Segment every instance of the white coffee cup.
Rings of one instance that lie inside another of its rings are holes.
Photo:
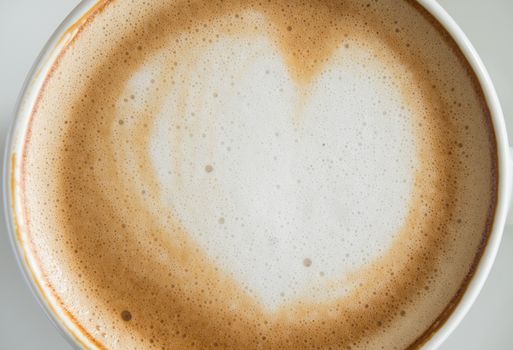
[[[459,47],[477,76],[490,111],[497,145],[498,167],[499,178],[497,205],[489,240],[472,279],[462,299],[442,327],[437,330],[423,346],[424,349],[435,349],[445,340],[463,318],[473,303],[485,282],[498,250],[504,226],[507,220],[513,223],[513,216],[507,216],[511,197],[511,184],[513,173],[513,162],[512,153],[508,143],[503,116],[495,90],[488,74],[476,52],[463,32],[435,0],[419,0],[420,4],[434,16],[453,38]],[[12,155],[18,152],[22,144],[28,122],[29,113],[35,102],[35,98],[43,83],[44,78],[60,50],[74,34],[78,25],[95,4],[96,0],[85,0],[68,16],[55,32],[41,53],[29,74],[21,92],[16,108],[16,117],[7,141],[3,180],[5,205],[11,239],[21,268],[34,294],[50,318],[57,326],[65,337],[77,348],[81,345],[69,334],[77,331],[65,326],[63,320],[66,316],[51,308],[39,290],[36,278],[29,270],[22,247],[19,243],[16,234],[14,215],[17,208],[13,208],[11,179],[14,172],[19,171],[11,162]]]

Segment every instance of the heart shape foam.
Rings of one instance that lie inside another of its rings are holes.
[[[331,300],[349,292],[352,286],[344,280],[348,273],[366,265],[385,252],[406,217],[415,168],[415,140],[409,115],[391,71],[385,61],[377,59],[374,48],[349,40],[343,42],[313,81],[303,86],[294,81],[278,48],[266,36],[252,37],[251,43],[239,38],[223,38],[214,43],[207,43],[174,64],[174,76],[165,77],[165,66],[170,64],[165,49],[155,54],[130,81],[123,96],[132,96],[118,107],[120,116],[134,114],[148,106],[142,101],[152,101],[151,89],[155,76],[174,81],[161,97],[161,108],[157,111],[151,133],[148,151],[160,190],[154,194],[181,224],[208,256],[270,311],[292,299]],[[125,159],[126,167],[137,166],[137,159],[128,154]],[[136,128],[136,122],[127,120],[124,128]],[[141,194],[149,189],[140,178]]]

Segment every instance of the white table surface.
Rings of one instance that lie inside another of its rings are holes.
[[[0,0],[0,150],[3,158],[5,134],[12,119],[13,106],[26,74],[43,45],[57,26],[78,2],[77,0]],[[513,135],[513,0],[439,0],[466,33],[480,54],[496,86],[506,118],[509,135]],[[441,348],[442,350],[459,349],[494,350],[513,349],[513,227],[507,227],[500,250],[488,281],[469,314]],[[32,296],[17,267],[8,239],[2,210],[0,228],[0,350],[50,349],[55,350],[67,350],[71,348],[46,317]]]

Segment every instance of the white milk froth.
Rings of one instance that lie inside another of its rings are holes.
[[[149,149],[160,192],[154,195],[181,223],[191,236],[223,270],[227,271],[266,307],[272,310],[289,299],[331,300],[345,294],[352,287],[345,281],[346,273],[362,267],[385,251],[404,222],[410,202],[416,159],[412,112],[406,109],[400,91],[392,85],[394,73],[383,63],[372,59],[373,50],[355,42],[339,47],[322,72],[309,86],[299,87],[291,78],[279,50],[264,36],[256,38],[226,39],[205,46],[191,63],[188,53],[176,65],[175,76],[184,76],[166,92],[162,106],[151,122]],[[139,164],[124,161],[137,146],[131,143],[139,123],[129,119],[119,125],[126,115],[137,113],[151,97],[152,78],[165,76],[168,52],[164,49],[148,60],[128,82],[118,101],[118,113],[113,122],[114,143],[125,146],[117,150],[120,168],[141,186],[141,197],[146,196],[145,181],[137,178]],[[311,266],[304,267],[304,259],[311,259]],[[233,62],[244,62],[242,67]]]
[[[449,36],[417,4],[407,1],[236,1],[150,1],[100,3],[53,65],[33,111],[24,149],[18,159],[21,175],[18,192],[20,231],[32,267],[50,304],[72,325],[76,336],[90,348],[177,348],[276,349],[320,348],[387,349],[415,348],[427,339],[457,303],[485,244],[495,204],[496,168],[495,147],[489,115],[474,77]]]

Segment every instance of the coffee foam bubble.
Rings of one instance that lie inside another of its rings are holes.
[[[363,348],[402,348],[422,342],[452,308],[479,254],[495,203],[495,151],[488,113],[472,75],[451,41],[418,6],[405,2],[245,2],[113,3],[100,5],[57,61],[43,89],[32,119],[22,162],[21,196],[25,234],[49,299],[58,308],[66,310],[83,329],[83,336],[97,347],[202,348],[287,348],[310,347]]]

